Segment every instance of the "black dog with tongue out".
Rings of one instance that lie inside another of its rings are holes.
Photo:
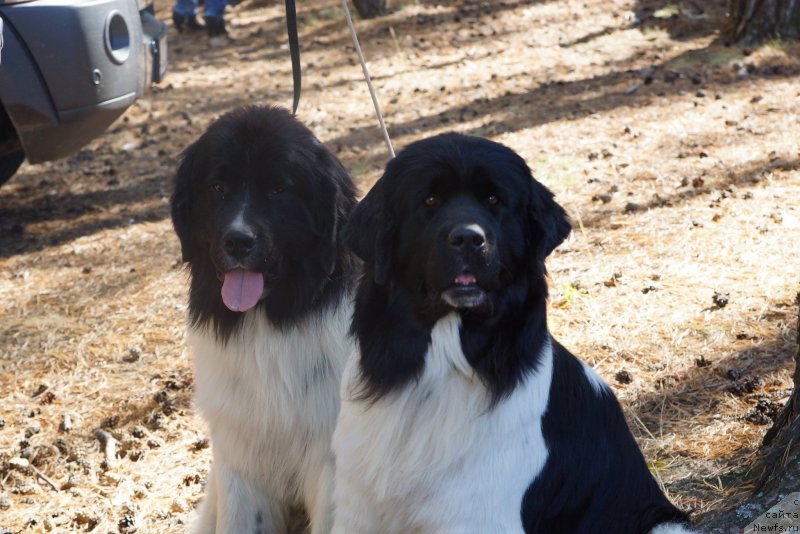
[[[274,325],[290,325],[317,310],[337,303],[348,289],[354,273],[354,261],[342,247],[340,233],[349,212],[355,205],[355,189],[348,174],[337,159],[298,121],[283,109],[251,106],[239,108],[222,116],[185,152],[177,176],[172,202],[172,217],[183,255],[191,270],[189,313],[193,324],[213,323],[223,340],[238,329],[246,311],[258,307]]]
[[[285,533],[310,519],[312,534],[328,532],[328,468],[330,441],[339,406],[338,392],[342,367],[353,346],[347,334],[357,262],[345,248],[341,234],[346,218],[355,205],[355,189],[345,169],[308,129],[285,110],[254,106],[235,109],[219,118],[184,152],[171,201],[172,218],[190,274],[187,341],[194,359],[196,401],[211,432],[213,463],[193,533]]]
[[[543,185],[533,179],[523,159],[507,147],[485,139],[448,133],[411,144],[389,163],[384,174],[353,213],[345,231],[348,245],[365,261],[366,273],[358,285],[352,329],[359,348],[346,366],[342,382],[342,405],[333,441],[335,466],[333,534],[400,533],[552,534],[570,532],[592,534],[687,534],[686,515],[669,503],[649,471],[611,390],[594,371],[551,338],[547,325],[545,259],[571,232],[565,212]]]

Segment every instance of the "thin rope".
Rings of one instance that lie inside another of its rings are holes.
[[[363,73],[368,86],[378,120],[390,155],[392,159],[395,157],[395,152],[387,129],[383,117],[377,95],[371,80],[366,63],[358,39],[356,31],[348,5],[347,0],[342,0],[342,4],[344,9],[348,24],[350,28],[353,42],[360,61]]]

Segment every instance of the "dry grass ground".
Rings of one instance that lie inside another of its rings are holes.
[[[574,217],[574,235],[550,258],[552,331],[567,346],[591,363],[616,389],[649,463],[676,503],[707,517],[740,501],[748,488],[748,466],[775,409],[789,393],[800,245],[799,48],[778,42],[751,51],[723,45],[718,36],[726,2],[674,2],[627,0],[491,1],[422,0],[397,3],[392,15],[358,24],[395,144],[452,129],[490,137],[518,150]],[[200,496],[210,457],[206,430],[192,407],[192,370],[183,342],[186,277],[168,217],[169,183],[180,153],[214,117],[240,103],[291,103],[291,78],[280,4],[244,1],[228,14],[237,42],[224,49],[207,48],[201,36],[171,34],[171,72],[165,84],[135,106],[107,134],[68,162],[26,166],[0,192],[0,531],[181,532]],[[341,158],[365,192],[388,159],[337,1],[310,0],[299,4],[305,83],[300,115]],[[96,430],[112,435],[115,451],[106,449]],[[160,17],[169,19],[169,6],[159,6]]]

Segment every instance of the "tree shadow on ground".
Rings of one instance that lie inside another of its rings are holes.
[[[690,51],[654,66],[649,76],[626,68],[633,58],[619,59],[605,74],[577,80],[550,80],[537,78],[529,89],[489,99],[481,98],[399,123],[387,117],[392,137],[400,142],[428,131],[445,128],[477,135],[492,135],[517,131],[560,120],[570,121],[621,108],[634,108],[658,105],[658,99],[692,90],[700,77],[705,90],[724,94],[727,88],[744,80],[715,74],[706,57],[722,46],[714,43],[708,48]],[[102,157],[107,157],[119,165],[142,155],[137,153],[121,158],[108,149],[100,151],[94,161],[70,161],[66,172],[94,175],[90,191],[73,192],[64,186],[51,193],[49,170],[30,170],[26,182],[35,184],[16,189],[7,186],[0,191],[4,201],[0,207],[0,258],[47,248],[103,229],[122,227],[133,221],[162,219],[168,217],[168,209],[163,199],[169,195],[169,177],[155,165],[143,176],[120,176],[114,186],[102,187],[108,178]],[[161,121],[170,125],[167,131],[150,133],[148,156],[168,164],[170,177],[177,163],[178,154],[155,154],[156,147],[170,143],[185,148],[206,126],[190,119],[196,113],[217,115],[243,102],[239,86],[210,79],[204,83],[182,88],[164,87],[153,97],[165,112]],[[461,23],[464,11],[479,20],[505,10],[540,2],[466,3],[452,1],[453,10],[441,15],[454,27]],[[368,150],[384,142],[376,127],[369,125],[351,127],[348,133],[325,140],[335,153],[353,145]],[[280,74],[285,74],[287,85],[278,89],[247,88],[249,99],[289,103],[291,95],[288,53],[278,50],[287,59]],[[254,50],[252,60],[264,60],[263,52],[252,45],[255,38],[278,38],[285,31],[279,18],[261,26],[260,34],[237,45],[239,51]],[[188,69],[201,48],[191,46],[187,37],[177,36],[176,49],[187,48],[175,56],[175,70]],[[333,37],[349,44],[349,38],[338,20],[313,27],[306,38]],[[363,168],[381,168],[385,155],[361,151],[358,164]],[[437,20],[419,22],[419,16],[410,14],[391,22],[399,28],[442,23]],[[209,66],[231,61],[230,50],[207,50]],[[384,35],[388,25],[379,21],[368,26],[364,41]],[[798,73],[784,68],[770,73],[753,73],[748,80],[758,76],[781,79]],[[39,223],[56,223],[41,232],[28,232],[26,227]],[[330,18],[331,7],[305,15]],[[488,117],[481,124],[465,128],[458,126],[481,117]],[[443,62],[427,68],[432,72],[449,64]],[[109,132],[122,128],[129,132],[134,129],[123,123]],[[193,102],[191,111],[181,107],[183,101]],[[638,83],[639,89],[631,94],[628,89]],[[328,41],[318,46],[332,46]]]
[[[615,32],[633,29],[638,29],[644,33],[659,30],[666,31],[673,40],[684,41],[715,34],[722,28],[725,21],[725,9],[727,5],[726,1],[720,2],[716,5],[701,5],[697,2],[692,1],[660,0],[638,0],[633,8],[633,18],[624,25],[610,25],[596,30],[567,42],[563,42],[560,46],[567,48],[588,43],[596,39]]]
[[[369,58],[373,58],[379,49],[391,50],[390,54],[394,54],[400,46],[395,39],[396,36],[414,35],[422,46],[430,46],[427,34],[433,31],[437,37],[453,35],[461,28],[485,28],[489,22],[504,13],[527,6],[548,3],[555,0],[526,0],[513,2],[434,2],[438,6],[446,6],[450,8],[442,12],[421,14],[405,9],[396,11],[385,17],[369,20],[355,20],[358,36]],[[332,70],[347,64],[355,64],[355,52],[343,10],[337,4],[333,7],[306,10],[302,8],[298,11],[299,35],[303,70],[310,68],[304,54],[334,48],[344,48],[351,52],[350,56],[324,66],[325,70]],[[278,63],[289,66],[288,50],[273,44],[287,42],[286,31],[282,17],[272,17],[265,22],[252,21],[237,27],[237,32],[266,43],[264,47],[250,44],[240,49],[240,60],[250,62],[263,62],[272,66]],[[483,32],[471,36],[469,47],[479,46],[492,40],[495,35],[491,32]],[[229,61],[230,55],[223,50],[210,52],[208,59],[212,61]],[[244,6],[243,11],[255,11],[256,7]],[[386,43],[392,43],[387,47],[382,47]],[[178,43],[178,51],[183,48]]]
[[[715,42],[707,48],[688,52],[649,68],[647,74],[634,70],[614,70],[598,76],[572,81],[538,81],[527,91],[506,94],[492,99],[480,98],[410,120],[398,123],[392,121],[391,114],[386,117],[391,137],[396,140],[419,134],[427,130],[448,128],[464,133],[482,136],[514,132],[561,120],[572,121],[621,108],[639,108],[657,105],[658,99],[700,89],[724,95],[728,89],[742,83],[751,83],[753,77],[734,77],[723,66],[703,63],[704,56],[720,54],[727,58],[724,47]],[[370,147],[384,142],[373,125],[353,129],[346,134],[327,141],[331,146],[348,145]],[[784,79],[796,76],[800,70],[782,66],[760,73],[764,77],[770,79]],[[458,125],[482,117],[490,117],[479,125],[465,128]]]
[[[753,161],[738,169],[729,171],[724,179],[695,188],[689,187],[670,194],[659,194],[646,203],[637,206],[636,211],[644,211],[654,209],[667,208],[686,203],[699,195],[709,195],[730,190],[732,185],[735,189],[744,189],[757,186],[768,173],[779,171],[795,171],[800,169],[800,157],[788,160],[778,157],[774,157],[759,161]],[[599,207],[580,220],[583,226],[589,228],[604,224],[617,215],[629,214],[631,210],[627,208],[611,209],[603,209]]]
[[[671,435],[686,435],[688,427],[704,430],[713,424],[736,425],[759,425],[766,431],[780,411],[786,391],[776,389],[770,381],[776,374],[792,372],[796,347],[794,340],[796,311],[791,298],[771,302],[767,312],[751,319],[752,331],[730,332],[739,348],[722,357],[711,354],[697,354],[696,366],[683,372],[660,377],[653,393],[640,396],[627,405],[632,414],[631,427],[638,440],[645,442]],[[680,494],[686,502],[717,502],[723,504],[697,518],[705,527],[743,527],[747,521],[739,525],[722,525],[715,517],[725,515],[724,511],[741,503],[750,496],[758,473],[752,473],[756,450],[739,447],[726,456],[705,464],[717,466],[714,472],[691,471],[693,467],[686,468],[687,475],[667,485],[668,491]],[[739,417],[719,420],[716,409],[735,398],[750,407]],[[660,457],[647,458],[652,467],[674,461],[692,465],[692,459]],[[766,338],[755,332],[760,329],[778,332]],[[712,313],[725,313],[720,309]]]
[[[721,30],[726,22],[727,0],[637,0],[633,9],[635,16],[635,24],[645,29],[661,29],[667,31],[672,39],[679,40],[685,40],[713,34]]]
[[[3,204],[0,208],[0,259],[52,247],[106,229],[124,227],[138,222],[163,220],[168,214],[167,205],[161,200],[165,195],[165,186],[163,178],[157,176],[139,177],[123,177],[124,185],[103,185],[106,179],[99,180],[92,190],[74,193],[65,191],[49,180],[50,171],[38,170],[25,177],[37,184],[14,189],[11,193],[4,192]],[[44,223],[48,228],[40,230],[29,230],[30,226]]]
[[[620,70],[581,80],[543,82],[524,92],[507,94],[493,99],[478,99],[398,124],[390,124],[390,134],[396,142],[434,129],[447,128],[475,135],[489,135],[518,131],[560,120],[570,121],[624,107],[636,108],[657,105],[657,99],[696,88],[690,73],[673,69],[677,65],[683,70],[687,64],[699,71],[710,68],[703,61],[707,50],[695,50],[681,55],[655,67],[651,76],[658,79],[634,94],[627,94],[625,88],[642,81],[640,72]],[[95,174],[97,182],[91,191],[74,193],[59,191],[51,193],[49,171],[41,169],[28,176],[28,182],[36,184],[11,192],[7,186],[0,192],[4,197],[0,213],[0,258],[53,246],[103,229],[121,227],[133,221],[160,220],[168,216],[167,204],[161,200],[169,195],[169,180],[156,166],[144,176],[119,177],[114,186],[104,187],[106,164],[99,155],[94,161],[80,161],[80,156],[67,163],[72,172]],[[241,103],[242,96],[236,87],[215,87],[214,97],[195,101],[192,113],[219,114]],[[374,147],[383,142],[376,128],[372,124],[353,128],[348,133],[325,141],[335,153],[349,146]],[[169,141],[185,148],[206,126],[195,121],[152,136],[150,150]],[[168,108],[171,101],[181,101],[189,93],[205,94],[210,86],[162,90],[157,99]],[[717,82],[712,76],[704,85],[705,90],[724,94],[731,87],[744,81],[726,76]],[[59,228],[50,228],[46,234],[26,233],[25,228],[31,223],[63,221]],[[359,164],[368,167],[383,167],[383,153],[361,154]],[[681,194],[677,193],[671,197],[653,200],[644,208],[655,208],[682,201]],[[798,162],[765,162],[761,171],[783,167],[796,169]],[[774,79],[784,79],[798,73],[784,69],[761,75]],[[271,92],[270,99],[289,102],[291,87],[283,91]],[[458,125],[478,117],[491,118],[479,125],[463,129]],[[178,153],[159,157],[170,164],[170,176],[177,164]],[[169,111],[170,121],[181,122],[185,111],[176,108]],[[760,170],[751,168],[731,180],[732,185],[746,182],[748,173]],[[583,222],[590,225],[610,214],[598,211]],[[136,155],[129,155],[121,160],[129,160]],[[111,154],[116,163],[120,158]]]
[[[549,3],[554,0],[525,0],[521,1],[483,2],[473,1],[461,2],[439,1],[419,2],[422,4],[446,9],[435,13],[420,13],[407,9],[397,10],[385,17],[356,21],[359,38],[369,55],[376,53],[374,45],[395,40],[394,36],[416,35],[423,44],[425,32],[433,32],[438,36],[455,33],[459,30],[485,28],[505,12],[517,10],[521,8]],[[695,1],[639,0],[634,7],[632,19],[621,24],[609,25],[559,45],[565,48],[588,43],[597,38],[614,32],[637,28],[643,32],[662,30],[668,32],[671,38],[682,41],[698,38],[717,33],[725,22],[725,3],[702,5]],[[315,9],[299,9],[298,15],[301,37],[301,51],[308,52],[330,47],[345,47],[352,51],[351,37],[345,29],[344,11],[338,5]],[[263,38],[270,43],[286,41],[282,16],[269,19],[266,24],[253,22],[238,27],[251,37]],[[255,46],[243,50],[243,59],[250,61],[278,61],[288,59],[286,50]],[[469,46],[479,46],[494,39],[495,33],[487,31],[471,35]],[[242,8],[249,11],[258,10],[256,6],[246,6]],[[334,69],[341,64],[325,65]]]
[[[435,13],[418,13],[405,9],[397,11],[386,17],[370,20],[355,20],[360,41],[366,43],[391,37],[390,28],[398,35],[402,35],[412,33],[416,34],[423,30],[441,33],[458,29],[485,25],[505,12],[512,11],[529,6],[551,3],[556,0],[541,0],[497,1],[489,2],[476,0],[456,1],[440,1],[419,2],[445,9]],[[318,45],[333,46],[351,46],[351,38],[349,32],[341,32],[344,27],[344,11],[338,10],[327,23],[315,25],[303,36],[306,41],[302,44],[312,49]],[[476,44],[485,39],[491,39],[491,35],[484,35],[477,38]]]

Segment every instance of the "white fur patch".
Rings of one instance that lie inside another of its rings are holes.
[[[213,461],[195,532],[282,532],[285,528],[289,505],[305,505],[311,517],[315,532],[327,532],[328,482],[322,474],[329,468],[330,441],[339,408],[339,382],[346,358],[354,349],[347,334],[352,306],[344,303],[337,308],[310,317],[301,324],[281,330],[272,326],[258,309],[248,312],[240,329],[223,345],[208,328],[190,329],[187,338],[196,368],[196,402],[210,429]]]
[[[230,230],[246,231],[250,231],[251,227],[245,222],[245,216],[247,209],[247,204],[243,202],[241,209],[235,218],[231,223],[229,227]]]
[[[433,329],[422,375],[419,380],[371,404],[354,400],[353,392],[358,390],[360,377],[357,351],[349,360],[343,376],[341,412],[333,440],[336,465],[334,491],[334,534],[350,534],[384,532],[415,532],[503,534],[522,533],[521,502],[527,488],[544,466],[548,455],[541,428],[541,420],[547,406],[553,366],[552,350],[549,341],[543,349],[537,369],[505,399],[491,408],[489,392],[475,375],[463,353],[460,340],[460,315],[453,313],[439,320]]]
[[[609,387],[594,369],[585,362],[581,360],[581,362],[585,376],[597,394],[600,395],[611,393]]]
[[[692,530],[688,528],[683,524],[675,523],[664,523],[659,525],[650,531],[650,534],[697,534],[696,531]]]

